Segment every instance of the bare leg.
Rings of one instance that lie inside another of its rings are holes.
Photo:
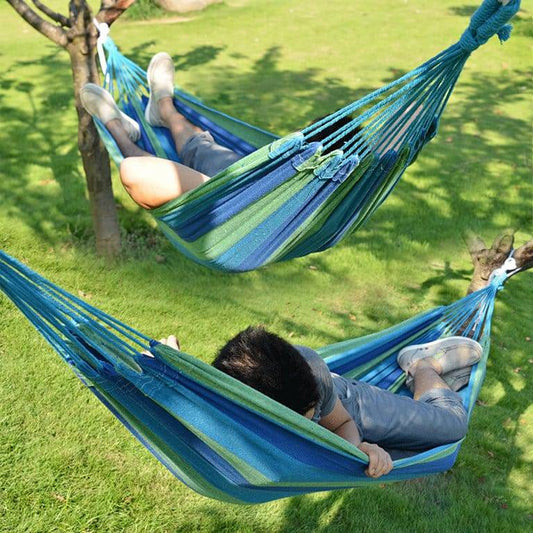
[[[182,194],[197,187],[209,179],[209,177],[186,166],[164,159],[155,157],[140,148],[131,141],[118,118],[107,122],[106,127],[110,132],[125,157],[120,166],[120,176],[123,186],[134,201],[143,208],[152,209],[178,197]],[[177,119],[171,118],[172,121],[177,123]]]
[[[451,390],[445,381],[441,378],[442,368],[437,360],[430,358],[424,358],[414,362],[409,369],[410,374],[413,376],[414,384],[413,398],[417,400],[427,391],[435,389],[446,389]]]
[[[190,122],[176,110],[172,98],[168,97],[163,97],[158,101],[159,110],[161,118],[170,131],[174,140],[178,154],[180,154],[183,147],[189,138],[194,135],[203,131]]]
[[[143,208],[152,209],[160,206],[195,188],[209,180],[209,177],[188,167],[172,161],[155,157],[128,157],[121,162],[120,169],[120,175],[123,186],[134,201]]]
[[[132,157],[151,157],[152,155],[138,147],[129,137],[127,133],[119,119],[114,119],[104,124],[113,137],[125,158]]]

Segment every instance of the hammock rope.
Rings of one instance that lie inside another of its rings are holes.
[[[0,250],[0,288],[13,302],[89,388],[154,456],[187,485],[203,495],[221,500],[242,503],[257,503],[304,493],[409,479],[447,470],[455,461],[461,442],[456,442],[394,461],[394,469],[385,477],[377,480],[364,476],[367,458],[355,446],[196,358],[162,345],[58,287]],[[507,264],[493,275],[488,286],[449,305],[430,310],[378,333],[333,344],[318,350],[332,371],[402,394],[409,394],[404,386],[405,375],[395,361],[401,347],[453,335],[467,335],[478,340],[484,348],[483,358],[473,369],[468,386],[459,393],[470,416],[485,374],[489,345],[490,327],[496,295],[508,278],[517,272],[516,265]],[[150,350],[154,357],[142,355],[142,350]]]
[[[398,79],[299,131],[282,138],[208,106],[179,88],[175,90],[175,106],[187,119],[210,132],[218,143],[244,157],[199,187],[151,211],[162,231],[183,254],[204,266],[230,272],[253,270],[267,264],[303,256],[328,249],[362,225],[390,194],[405,170],[416,158],[421,149],[436,135],[440,118],[465,63],[472,52],[496,33],[503,42],[511,35],[507,21],[519,10],[520,0],[512,0],[504,5],[497,0],[485,0],[473,16],[468,27],[458,42]],[[98,48],[108,54],[101,64],[105,72],[105,87],[118,98],[119,107],[141,125],[140,147],[154,155],[180,162],[168,130],[150,126],[143,116],[149,93],[145,71],[121,54],[108,35],[108,29],[103,28]],[[113,159],[119,165],[123,157],[109,132],[97,120],[97,127]]]

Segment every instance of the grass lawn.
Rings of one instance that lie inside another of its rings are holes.
[[[176,331],[186,351],[209,361],[222,342],[249,324],[262,323],[296,343],[318,346],[382,329],[431,307],[452,302],[465,293],[472,267],[460,234],[470,227],[489,240],[508,226],[516,229],[519,245],[533,233],[531,53],[531,11],[523,9],[516,20],[513,37],[501,47],[496,38],[473,54],[443,117],[440,133],[403,177],[401,184],[363,229],[330,251],[240,275],[211,272],[182,258],[155,230],[151,219],[130,201],[116,180],[116,196],[126,245],[122,258],[111,265],[93,254],[90,214],[76,142],[76,125],[68,58],[2,3],[0,43],[0,247],[58,284],[156,339]],[[0,532],[324,532],[525,531],[531,529],[531,452],[533,412],[531,406],[533,275],[526,273],[513,278],[498,299],[493,325],[492,351],[485,385],[455,467],[445,474],[397,484],[303,496],[257,506],[231,506],[199,496],[174,479],[87,390],[6,298],[0,297]],[[412,68],[460,37],[477,2],[465,4],[451,0],[348,2],[340,0],[228,0],[184,21],[142,22],[119,20],[111,34],[124,52],[144,66],[155,51],[168,50],[177,63],[179,84],[220,109],[280,134],[294,130]],[[53,0],[49,3],[63,11],[65,2]]]

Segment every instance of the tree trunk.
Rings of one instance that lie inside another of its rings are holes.
[[[492,273],[497,269],[503,266],[506,260],[510,255],[513,250],[514,240],[514,230],[508,230],[495,238],[492,245],[489,249],[480,237],[469,231],[464,237],[468,247],[474,267],[474,271],[471,282],[468,288],[467,295],[483,288],[488,285]],[[517,268],[523,271],[533,268],[533,238],[514,251],[514,257]]]
[[[111,178],[109,156],[98,134],[92,119],[80,103],[80,91],[84,84],[89,82],[99,83],[95,57],[95,36],[88,31],[84,34],[75,36],[66,47],[70,57],[73,76],[75,101],[75,105],[79,120],[78,129],[78,144],[86,177],[95,234],[96,250],[98,254],[110,257],[116,256],[121,250],[120,235],[117,212],[113,194]]]
[[[80,104],[80,89],[87,82],[100,83],[95,61],[96,51],[96,29],[92,22],[93,15],[86,0],[68,0],[69,15],[66,16],[56,12],[38,0],[32,0],[36,11],[30,7],[25,0],[6,0],[26,22],[53,42],[67,50],[70,56],[74,85],[75,105],[78,116],[78,144],[83,164],[90,199],[97,254],[113,257],[120,252],[120,235],[117,212],[112,190],[109,157],[98,135],[92,119]],[[101,7],[97,16],[101,22],[112,24],[135,0],[101,0]],[[44,20],[41,14],[53,21]]]

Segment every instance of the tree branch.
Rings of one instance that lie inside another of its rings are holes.
[[[66,27],[70,26],[68,18],[54,11],[47,6],[42,3],[38,0],[32,0],[34,5],[42,12],[50,18],[62,26]]]
[[[67,45],[67,38],[66,33],[62,28],[51,23],[45,20],[38,15],[28,6],[24,0],[6,0],[24,20],[42,34],[58,45],[64,47]]]
[[[486,286],[493,271],[502,266],[513,249],[514,237],[514,231],[508,230],[497,237],[490,248],[487,248],[485,244],[481,238],[473,233],[469,233],[464,237],[470,253],[474,267],[473,277],[467,292],[469,294]],[[516,249],[513,255],[517,266],[521,271],[529,269],[533,267],[533,238],[526,243],[517,249]]]
[[[529,269],[533,267],[533,239],[531,239],[519,248],[515,250],[514,257],[517,265],[522,271]]]
[[[96,16],[97,20],[102,23],[106,23],[110,26],[116,19],[122,15],[124,11],[130,7],[136,0],[102,0],[99,12]]]

